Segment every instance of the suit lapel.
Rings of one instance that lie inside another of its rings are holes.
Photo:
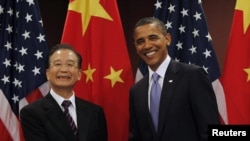
[[[144,124],[145,124],[144,127],[147,127],[144,132],[146,132],[148,133],[145,134],[148,134],[153,133],[152,136],[156,136],[156,131],[155,133],[154,127],[150,113],[149,109],[148,104],[149,99],[148,98],[149,78],[149,74],[148,74],[144,76],[143,81],[142,80],[138,89],[139,90],[141,91],[138,92],[139,96],[138,96],[141,100],[141,102],[139,106],[140,108],[141,114],[140,114],[143,118],[141,119],[145,121]],[[146,131],[150,131],[151,130],[153,132],[148,132]],[[150,122],[147,121],[152,121]],[[149,128],[150,130],[148,130]]]
[[[161,99],[160,104],[159,121],[159,129],[158,127],[159,132],[159,136],[164,126],[164,123],[167,118],[167,113],[169,105],[169,104],[174,93],[174,89],[176,84],[177,76],[178,78],[177,72],[178,74],[178,69],[175,62],[172,59],[165,74],[165,76],[163,84]]]
[[[149,101],[148,96],[148,91],[149,85],[148,83],[149,79],[149,75],[145,75],[147,76],[143,76],[145,77],[144,82],[143,80],[140,86],[141,88],[138,89],[142,91],[138,93],[141,95],[139,96],[142,102],[141,104],[143,105],[139,106],[143,108],[141,110],[142,112],[143,113],[148,113],[145,115],[141,114],[149,120],[151,120],[150,111],[149,112],[148,101]],[[151,126],[153,128],[154,128],[152,123]]]
[[[141,87],[143,87],[139,89],[143,91],[138,93],[142,94],[140,96],[142,100],[142,104],[141,102],[143,109],[142,108],[143,112],[144,113],[148,113],[147,117],[148,116],[150,115],[150,114],[148,106],[148,93],[148,89],[145,88],[148,88],[149,75],[146,75],[145,78],[146,79],[142,82]],[[147,105],[147,106],[143,106],[143,105]]]
[[[87,140],[87,135],[86,133],[88,132],[89,124],[89,118],[90,114],[88,109],[86,105],[84,103],[80,102],[79,98],[76,97],[76,108],[77,118],[78,132],[81,134],[78,134],[78,140],[84,141]]]
[[[55,126],[55,130],[56,129],[64,135],[66,136],[64,137],[68,139],[66,140],[75,140],[75,136],[72,131],[67,121],[63,112],[57,103],[50,94],[47,94],[44,99],[43,98],[42,105],[43,107],[46,112],[46,116],[47,116],[51,124],[51,125]]]

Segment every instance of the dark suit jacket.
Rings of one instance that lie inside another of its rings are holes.
[[[52,94],[47,94],[45,97],[37,101],[26,106],[21,110],[20,115],[21,123],[24,135],[26,141],[107,141],[107,132],[106,121],[104,113],[102,109],[98,106],[88,102],[80,99],[76,97],[75,101],[76,105],[77,125],[78,131],[78,135],[74,136],[72,131],[69,125],[63,112],[57,103],[51,95]]]
[[[213,89],[205,71],[201,68],[181,63],[171,60],[171,61],[165,75],[162,91],[160,105],[158,129],[158,134],[155,133],[149,111],[148,102],[149,75],[145,76],[142,80],[137,83],[131,88],[130,93],[130,141],[207,141],[208,134],[207,130],[209,124],[220,124],[219,114],[215,95]]]

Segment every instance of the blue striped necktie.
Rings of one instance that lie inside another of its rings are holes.
[[[158,81],[160,76],[156,73],[155,72],[152,76],[153,81],[150,94],[150,111],[152,119],[155,129],[156,133],[157,132],[158,126],[158,122],[159,108],[160,102],[161,92],[161,88]]]
[[[77,133],[77,128],[75,124],[73,119],[70,114],[69,111],[68,107],[71,105],[71,101],[67,100],[64,100],[61,105],[63,106],[65,110],[64,113],[67,119],[72,130],[75,136]]]

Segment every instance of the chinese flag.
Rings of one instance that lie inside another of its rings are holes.
[[[250,30],[249,26],[250,22],[250,0],[237,0],[235,10],[229,41],[228,46],[226,59],[223,74],[221,79],[225,94],[226,98],[228,118],[229,124],[250,124]]]
[[[75,47],[81,54],[83,58],[83,65],[82,63],[83,74],[82,79],[76,84],[75,92],[79,97],[97,104],[103,107],[106,116],[108,129],[108,141],[127,141],[129,133],[128,125],[129,117],[128,107],[129,91],[130,87],[134,84],[134,79],[124,35],[116,0],[71,0],[68,6],[68,10],[62,38],[62,43],[69,43]]]

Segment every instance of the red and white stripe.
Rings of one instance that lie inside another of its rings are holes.
[[[16,141],[21,141],[24,139],[21,139],[19,127],[19,120],[14,113],[11,108],[11,107],[2,90],[0,88],[0,100],[1,106],[0,115],[0,119],[3,124],[0,124],[0,131],[2,131],[6,130],[8,134],[7,135],[5,131],[0,137],[0,140],[5,139]],[[45,83],[41,85],[38,89],[35,90],[30,94],[26,97],[20,100],[19,103],[19,110],[25,106],[26,105],[44,96],[48,93],[50,89],[49,82],[45,82]]]

